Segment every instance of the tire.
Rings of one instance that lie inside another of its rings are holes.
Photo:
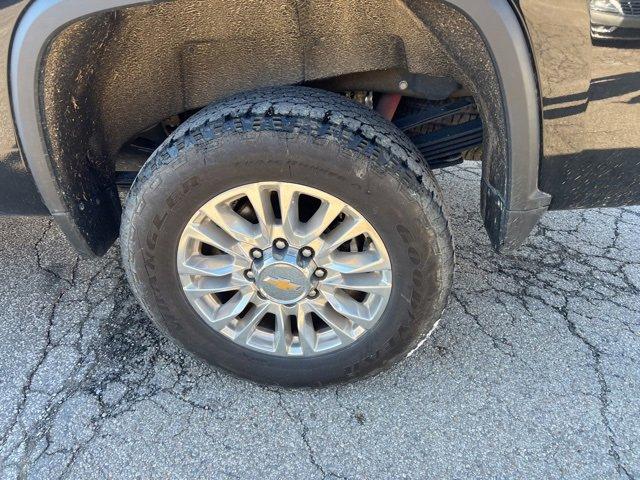
[[[212,364],[259,383],[289,386],[320,386],[375,374],[403,357],[430,333],[442,313],[451,288],[454,261],[452,241],[437,182],[410,141],[394,126],[367,108],[336,94],[303,87],[272,88],[236,96],[201,110],[176,130],[144,164],[127,198],[121,230],[122,259],[133,291],[153,321],[181,346]],[[384,311],[371,330],[346,347],[309,357],[277,356],[240,346],[208,325],[186,297],[177,271],[176,256],[182,232],[196,211],[219,193],[254,182],[283,182],[312,187],[340,199],[359,211],[381,237],[392,265],[393,282]]]

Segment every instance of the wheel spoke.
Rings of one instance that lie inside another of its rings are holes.
[[[236,334],[234,338],[235,342],[246,344],[260,322],[269,309],[269,303],[263,300],[260,304],[254,305],[251,309],[241,321],[239,326],[236,330]]]
[[[317,211],[315,213],[301,228],[301,243],[305,245],[309,245],[315,240],[319,238],[322,234],[344,209],[346,205],[340,201],[331,201],[331,202],[324,200],[321,204]]]
[[[225,326],[242,312],[254,296],[252,289],[244,288],[238,291],[233,297],[217,309],[211,321],[214,327],[219,330]]]
[[[271,203],[270,194],[270,189],[266,188],[261,184],[254,184],[246,188],[246,194],[253,208],[259,223],[261,234],[263,238],[261,243],[264,245],[268,244],[272,238],[272,228],[275,223],[275,217]]]
[[[384,295],[388,295],[391,289],[391,284],[389,280],[390,274],[389,269],[382,272],[376,272],[360,273],[348,275],[344,275],[339,273],[326,278],[322,283],[322,289],[326,288],[347,290]]]
[[[238,242],[215,224],[209,223],[191,223],[184,229],[183,237],[187,237],[209,245],[237,258],[246,259],[244,249],[240,248]]]
[[[344,346],[345,345],[353,342],[357,337],[354,335],[352,326],[348,320],[339,314],[327,303],[319,301],[310,302],[309,308],[313,310],[334,332]]]
[[[316,349],[317,339],[317,335],[315,329],[314,329],[312,320],[309,314],[301,304],[298,309],[296,317],[299,342],[303,355],[309,355],[314,353]]]
[[[198,281],[184,288],[184,291],[187,296],[191,298],[200,298],[206,295],[218,293],[229,292],[239,290],[250,285],[250,282],[242,278],[235,278],[231,276],[221,278],[217,277],[208,277],[202,278]]]
[[[286,355],[291,344],[292,336],[290,323],[288,321],[288,317],[283,306],[281,305],[274,305],[271,310],[276,319],[275,324],[273,348],[274,348],[274,352],[280,355]]]
[[[234,211],[229,205],[223,204],[212,205],[208,204],[202,207],[201,211],[226,233],[237,241],[264,248],[266,245],[260,241],[261,237],[260,226],[253,224]]]
[[[181,275],[195,275],[217,277],[231,275],[236,269],[234,256],[226,255],[203,256],[205,255],[194,254],[178,265],[178,273]]]
[[[282,236],[288,239],[290,243],[298,244],[300,247],[299,235],[301,224],[299,220],[299,194],[293,186],[286,184],[279,184],[278,194],[282,221]]]
[[[324,239],[319,238],[309,245],[318,252],[318,258],[324,257],[332,252],[344,243],[362,234],[367,232],[368,228],[367,222],[358,217],[347,217],[342,223],[326,235]]]
[[[324,296],[336,312],[352,321],[357,325],[365,329],[371,328],[372,324],[372,317],[369,308],[365,305],[355,300],[347,294],[338,291],[332,292],[322,291]]]
[[[384,270],[390,270],[390,264],[387,258],[382,256],[377,251],[356,252],[354,253],[337,251],[331,254],[322,266],[326,268],[345,274],[352,274],[374,272]]]

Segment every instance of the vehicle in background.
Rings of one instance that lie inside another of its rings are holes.
[[[624,40],[640,40],[640,0],[590,0],[591,26],[592,38],[597,39]]]

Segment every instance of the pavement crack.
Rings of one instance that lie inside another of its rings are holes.
[[[451,295],[462,308],[465,314],[472,319],[482,333],[491,339],[494,347],[509,357],[516,357],[513,348],[513,344],[506,338],[502,336],[498,336],[489,331],[480,321],[477,315],[471,311],[468,304],[461,297],[457,292],[453,291]]]
[[[278,405],[289,419],[300,426],[300,436],[308,453],[308,458],[311,465],[322,475],[323,479],[331,478],[344,479],[348,478],[329,470],[318,461],[316,452],[311,443],[309,437],[310,430],[304,419],[304,418],[300,412],[293,412],[289,409],[284,400],[282,391],[278,388],[270,387],[262,387],[262,390],[276,394],[278,401]]]
[[[576,324],[570,317],[566,306],[559,309],[567,324],[568,329],[571,334],[586,346],[592,357],[593,361],[593,366],[599,387],[599,392],[598,396],[599,404],[599,410],[602,422],[606,430],[609,444],[608,454],[614,462],[617,473],[631,480],[635,480],[635,478],[628,470],[623,463],[618,450],[619,446],[617,442],[616,437],[610,422],[608,412],[610,402],[609,398],[610,390],[603,371],[602,360],[603,352],[594,344],[580,332]]]

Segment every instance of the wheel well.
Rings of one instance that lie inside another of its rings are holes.
[[[267,86],[310,84],[333,90],[360,89],[387,92],[398,89],[398,79],[411,78],[411,86],[418,85],[412,95],[440,100],[463,84],[477,100],[485,127],[485,145],[491,158],[507,160],[507,128],[500,81],[485,42],[475,25],[459,10],[439,0],[399,3],[394,0],[341,0],[281,3],[276,10],[270,2],[176,0],[106,11],[83,18],[57,32],[43,54],[38,93],[44,138],[51,175],[60,204],[53,215],[64,216],[73,242],[86,254],[102,254],[117,236],[121,208],[115,185],[115,159],[122,146],[141,132],[170,117],[192,111],[231,94]]]
[[[101,130],[106,153],[110,155],[134,134],[168,117],[201,107],[235,93],[268,86],[297,84],[338,79],[355,85],[370,82],[371,74],[384,71],[410,72],[428,76],[453,78],[457,76],[446,53],[430,29],[394,1],[334,1],[329,8],[324,1],[307,2],[303,8],[290,1],[275,9],[270,2],[178,0],[171,2],[140,6],[104,13],[81,21],[65,29],[53,40],[44,64],[44,106],[47,113],[65,110],[76,118],[74,125],[91,124]],[[84,122],[77,122],[83,115],[88,119]],[[464,17],[451,11],[462,21]]]

